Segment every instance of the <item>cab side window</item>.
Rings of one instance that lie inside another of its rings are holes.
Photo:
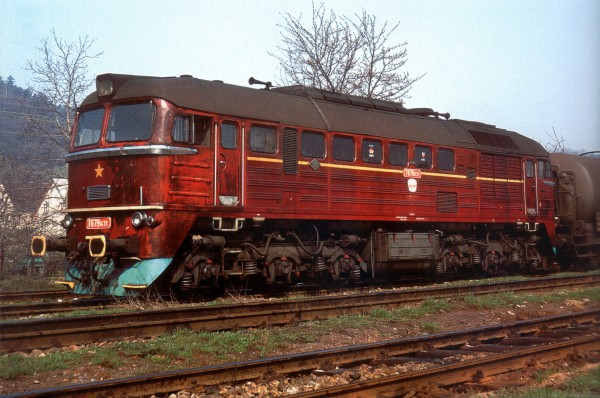
[[[539,160],[538,161],[538,177],[541,178],[552,178],[552,170],[551,163],[547,161]]]
[[[534,176],[534,164],[532,160],[526,160],[526,177],[531,178]]]
[[[210,141],[212,118],[198,115],[188,116],[177,115],[174,121],[172,135],[174,141],[203,146],[210,146],[211,141]]]
[[[189,118],[178,115],[175,118],[174,122],[172,135],[174,141],[178,142],[182,142],[189,143],[190,141],[190,137]]]
[[[220,144],[223,149],[237,149],[237,126],[232,123],[222,123],[221,126]]]

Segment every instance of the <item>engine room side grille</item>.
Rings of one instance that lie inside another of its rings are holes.
[[[89,186],[87,189],[87,199],[91,201],[96,200],[105,200],[110,198],[111,192],[111,185],[100,185],[98,186]]]
[[[285,174],[297,174],[298,170],[298,154],[297,131],[292,129],[284,129],[283,136],[283,169]]]
[[[437,211],[443,213],[454,213],[458,212],[458,197],[457,193],[453,192],[437,192]]]

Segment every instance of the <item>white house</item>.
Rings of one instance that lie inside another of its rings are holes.
[[[64,214],[60,211],[66,208],[67,193],[68,185],[67,179],[63,178],[53,178],[52,182],[49,187],[42,201],[35,217],[39,223],[39,233],[52,237],[58,237],[64,235],[64,230],[61,224]]]
[[[10,225],[10,218],[14,216],[14,212],[15,210],[11,200],[2,183],[0,183],[0,226],[3,227]]]

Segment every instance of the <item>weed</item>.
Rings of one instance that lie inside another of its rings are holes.
[[[119,356],[115,355],[114,351],[109,349],[98,349],[91,352],[92,356],[90,363],[94,365],[101,366],[107,368],[118,368],[123,365],[123,360]]]
[[[440,330],[440,325],[435,322],[425,322],[420,325],[420,327],[421,331],[427,334],[432,334]]]
[[[42,372],[60,369],[65,369],[76,366],[81,363],[82,355],[74,352],[60,352],[49,354],[43,357],[27,357],[21,354],[10,354],[0,357],[0,378],[12,379],[20,375],[29,375]]]
[[[0,292],[3,293],[10,292],[29,291],[52,290],[65,290],[64,286],[58,285],[53,282],[56,278],[36,276],[12,275],[3,275],[0,279]]]
[[[589,397],[598,396],[598,390],[600,387],[600,367],[587,372],[574,376],[568,381],[558,386],[549,386],[523,391],[517,391],[507,390],[499,392],[497,398],[560,398],[583,397]],[[553,373],[552,371],[543,377],[546,377]]]

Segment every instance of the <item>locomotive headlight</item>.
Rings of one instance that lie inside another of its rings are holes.
[[[132,225],[136,228],[138,228],[142,226],[148,217],[147,217],[146,213],[142,212],[135,212],[132,216],[131,221]]]
[[[74,218],[69,214],[66,214],[61,222],[61,224],[65,229],[69,229],[73,226],[74,222]]]
[[[113,92],[113,87],[112,80],[108,78],[101,79],[97,78],[96,84],[97,92],[99,96],[107,96],[112,94]]]

